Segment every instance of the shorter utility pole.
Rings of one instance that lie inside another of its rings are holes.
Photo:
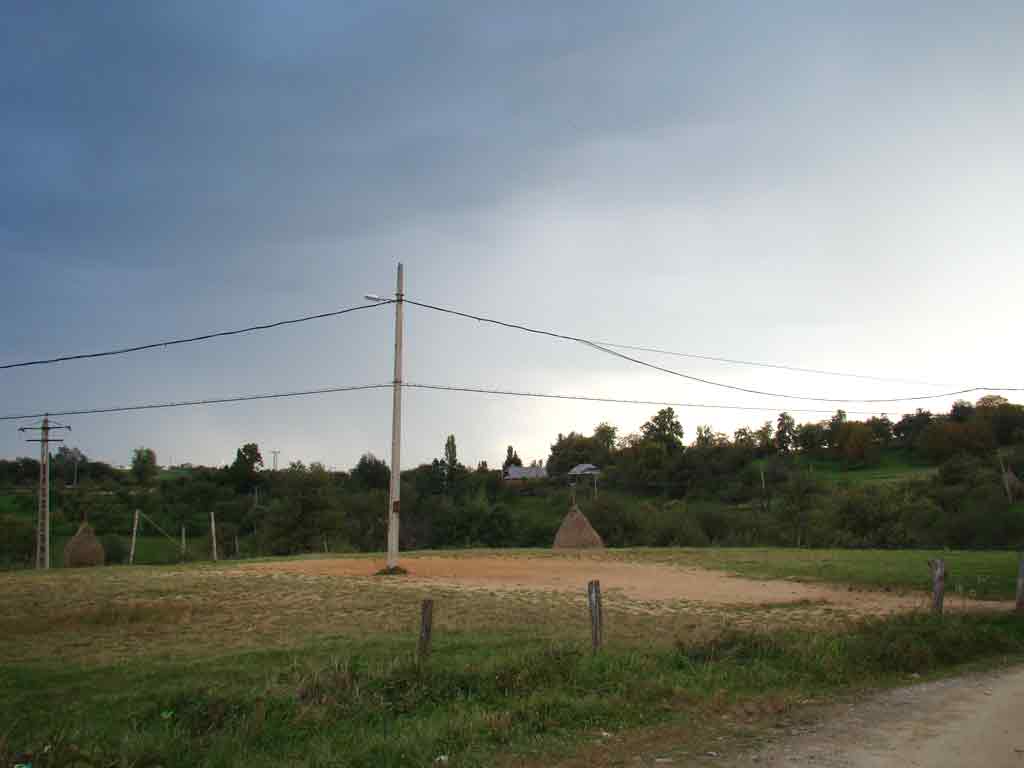
[[[129,564],[133,566],[135,557],[137,536],[140,512],[137,508],[134,512],[132,534],[130,546],[129,560]]]
[[[70,426],[58,424],[50,421],[48,416],[44,416],[40,426],[28,426],[19,428],[19,433],[34,430],[40,431],[41,438],[29,438],[28,442],[40,442],[39,492],[36,537],[36,569],[50,569],[50,515],[49,492],[49,442],[63,442],[63,440],[50,437],[50,431],[54,429],[64,429],[71,430]]]
[[[272,465],[273,471],[277,472],[278,468],[278,456],[281,450],[273,450],[271,451],[273,458]]]
[[[213,561],[217,563],[218,559],[217,539],[216,528],[215,513],[213,509],[210,510],[210,531],[211,535],[212,557]]]

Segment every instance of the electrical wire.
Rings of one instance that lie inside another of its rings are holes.
[[[416,301],[406,298],[404,302],[435,311],[534,334],[576,342],[635,364],[695,382],[745,393],[764,396],[832,403],[861,403],[865,404],[907,402],[944,398],[984,391],[1024,391],[1024,388],[1002,387],[971,387],[949,392],[924,395],[884,398],[834,398],[773,392],[732,385],[684,373],[649,362],[608,348],[595,341],[583,338],[508,322]]]
[[[17,415],[0,416],[0,421],[5,421],[40,418],[46,416],[71,416],[114,413],[230,403],[295,397],[364,390],[391,388],[393,384],[387,383],[322,388],[278,393],[247,395],[145,404],[84,409]]]
[[[935,387],[948,386],[931,382],[910,379],[906,379],[802,367],[785,364],[762,362],[675,351],[652,347],[622,344],[604,341],[597,341],[602,346],[648,352],[664,355],[703,360],[727,364],[740,365],[765,368],[811,374],[883,382]]]
[[[114,356],[156,348],[165,347],[242,334],[342,315],[357,311],[394,303],[395,299],[384,299],[370,304],[360,305],[332,311],[227,331],[215,332],[191,337],[175,339],[92,353],[85,353],[13,363],[0,364],[0,370],[51,364],[69,361]]]
[[[823,409],[789,408],[774,406],[749,406],[725,404],[715,404],[629,399],[595,396],[530,392],[459,386],[410,383],[403,383],[403,388],[427,390],[446,391],[543,399],[550,399],[619,404],[685,408],[700,408],[729,410],[826,414],[834,414],[833,410]],[[884,411],[843,411],[851,415],[884,415]]]
[[[776,406],[753,406],[664,401],[550,393],[529,392],[465,386],[413,383],[403,383],[402,388],[534,398],[635,405],[647,405],[665,407],[717,409],[726,410],[831,414],[832,410],[803,408],[787,408]],[[378,389],[391,389],[394,383],[360,385],[331,387],[275,393],[247,395],[119,406],[0,416],[0,421],[7,421],[40,418],[46,416],[72,416],[115,413],[242,402]],[[852,415],[876,415],[884,411],[847,411]]]

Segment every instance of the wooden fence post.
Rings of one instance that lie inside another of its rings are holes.
[[[431,649],[432,631],[433,599],[425,599],[422,601],[421,616],[421,625],[417,653],[418,660],[421,664],[429,657]]]
[[[932,612],[940,616],[943,612],[945,580],[946,572],[944,559],[928,560],[929,566],[932,572],[933,592],[932,599]]]
[[[1017,580],[1016,585],[1016,611],[1020,613],[1024,613],[1024,551],[1019,555],[1019,563]]]
[[[600,584],[599,580],[593,580],[588,583],[588,602],[590,611],[592,644],[593,653],[597,653],[603,645],[603,615]]]
[[[183,524],[181,527],[181,559],[185,558],[187,550],[186,532],[186,528]]]
[[[215,512],[212,508],[210,511],[210,529],[211,535],[212,557],[214,563],[218,561],[217,539],[216,532]]]
[[[135,558],[137,534],[139,522],[139,511],[137,508],[134,512],[133,521],[133,525],[131,541],[130,545],[129,562],[130,565],[134,564],[134,558]]]

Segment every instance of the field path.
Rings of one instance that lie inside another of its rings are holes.
[[[1024,667],[1000,674],[955,678],[891,691],[835,711],[820,723],[732,761],[715,761],[715,765],[754,766],[768,768],[815,766],[822,768],[954,767],[1013,768],[1024,767],[1024,729],[1021,714],[1024,710]]]
[[[854,590],[840,586],[778,579],[761,580],[692,566],[630,562],[599,555],[549,555],[544,557],[489,555],[415,556],[402,561],[410,575],[390,580],[389,584],[421,588],[432,584],[455,588],[501,591],[541,591],[583,594],[590,579],[600,579],[604,592],[640,601],[683,601],[722,606],[768,606],[806,603],[836,607],[855,615],[879,615],[926,608],[929,600],[925,593]],[[381,559],[332,557],[242,564],[232,572],[240,576],[252,572],[341,577],[370,577],[385,564]],[[1006,610],[1013,605],[1007,602],[957,599],[950,595],[946,604],[948,610]]]

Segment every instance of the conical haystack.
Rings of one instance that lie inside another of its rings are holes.
[[[573,505],[563,521],[555,537],[553,548],[558,549],[581,548],[604,548],[603,541],[578,506]]]
[[[74,536],[66,545],[64,551],[64,567],[88,567],[105,565],[105,552],[101,543],[88,523],[82,523]]]

